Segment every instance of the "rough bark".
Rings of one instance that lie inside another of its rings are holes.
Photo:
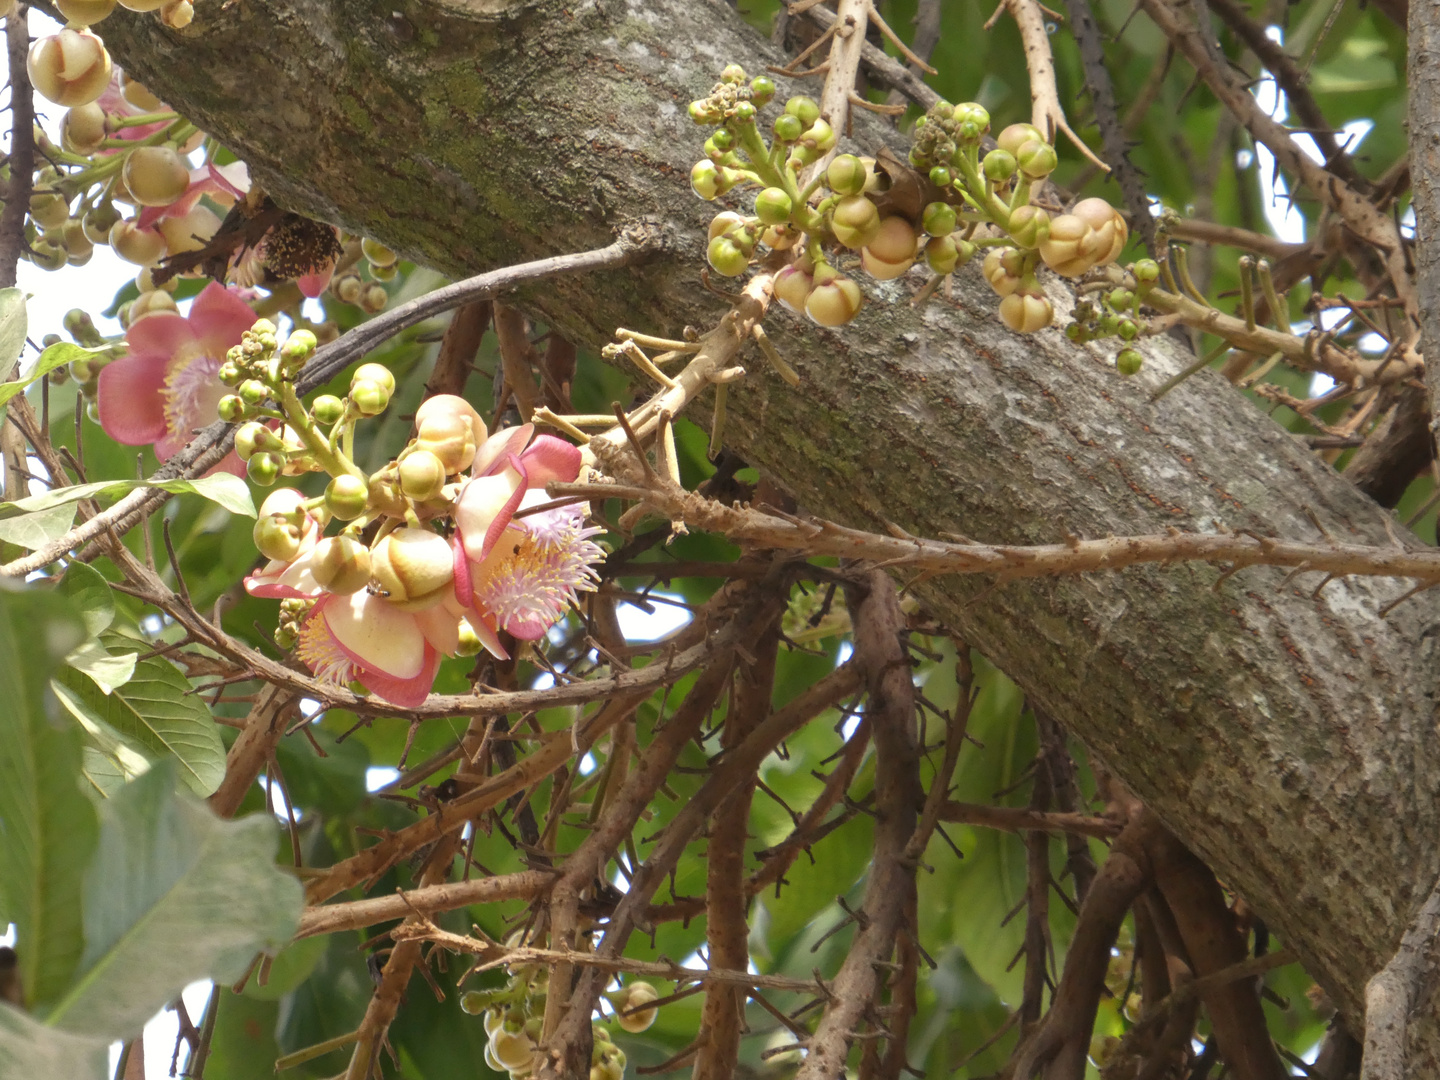
[[[119,60],[248,160],[282,201],[369,235],[452,274],[609,242],[612,228],[635,216],[658,218],[675,237],[668,257],[631,271],[546,283],[516,301],[576,341],[597,345],[619,324],[668,333],[714,320],[718,302],[697,285],[708,209],[691,195],[686,178],[703,138],[683,110],[730,60],[756,71],[780,59],[719,0],[361,2],[278,0],[207,6],[183,33],[119,10],[104,26]],[[1258,569],[1221,581],[1215,569],[1181,567],[1012,584],[982,599],[984,581],[930,581],[921,592],[940,615],[1016,679],[1031,700],[1064,723],[1293,945],[1359,1031],[1366,979],[1392,954],[1410,914],[1440,870],[1440,739],[1434,725],[1436,600],[1422,594],[1382,620],[1377,612],[1406,588],[1389,581],[1292,582]],[[806,381],[791,392],[757,360],[753,377],[730,390],[727,443],[786,484],[808,510],[858,525],[893,521],[920,535],[960,532],[988,541],[1051,542],[1064,536],[1224,527],[1313,539],[1312,517],[1339,539],[1385,544],[1385,514],[1222,382],[1204,372],[1152,405],[1147,395],[1185,362],[1166,339],[1155,343],[1138,378],[1119,380],[1102,350],[1070,345],[1055,329],[1021,339],[994,318],[994,300],[973,268],[919,313],[906,302],[916,283],[864,283],[868,304],[851,327],[826,331],[777,314],[770,334]],[[859,116],[855,135],[869,148],[881,137],[878,121]],[[1428,143],[1415,154],[1417,176],[1431,163]]]

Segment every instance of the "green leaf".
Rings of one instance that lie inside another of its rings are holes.
[[[71,667],[87,675],[107,694],[127,683],[134,674],[138,652],[112,654],[96,641],[89,641],[67,655],[66,661]]]
[[[109,692],[98,681],[74,668],[65,668],[56,674],[56,681],[72,693],[65,700],[68,708],[88,710],[95,719],[134,741],[155,758],[174,757],[181,777],[189,789],[202,798],[213,792],[224,776],[226,752],[208,706],[194,693],[184,674],[163,658],[149,658],[134,665],[134,674],[120,687]],[[111,658],[118,653],[117,643],[130,641],[116,635],[107,635]]]
[[[9,518],[0,518],[0,539],[32,551],[47,546],[65,534],[72,527],[77,508],[71,504]]]
[[[128,784],[99,806],[101,840],[85,874],[84,913],[85,949],[78,977],[47,1015],[46,1022],[56,1028],[113,1038],[130,1038],[189,983],[205,977],[230,983],[244,973],[256,951],[278,949],[292,936],[303,902],[301,885],[274,865],[278,828],[272,816],[258,815],[237,822],[218,819],[205,805],[175,791],[172,767],[167,761]]]
[[[84,747],[82,777],[93,795],[100,798],[110,798],[122,787],[149,769],[151,761],[112,734],[115,753],[110,755],[98,748],[98,739],[93,743]]]
[[[108,1040],[65,1032],[45,1026],[21,1010],[0,1004],[0,1043],[6,1050],[0,1057],[0,1080],[35,1080],[39,1078],[65,1078],[69,1080],[99,1080],[108,1074]]]
[[[123,495],[137,488],[152,487],[178,494],[189,493],[201,495],[233,513],[255,518],[257,514],[247,486],[244,481],[230,473],[217,473],[212,475],[195,479],[141,480],[112,480],[76,485],[45,492],[12,502],[0,502],[0,516],[43,510],[89,498]]]
[[[81,732],[72,724],[56,725],[48,714],[46,689],[52,671],[83,636],[82,622],[64,598],[48,591],[0,585],[0,731],[0,909],[16,926],[22,990],[27,1007],[53,999],[62,991],[80,959],[82,949],[81,902],[83,868],[95,841],[95,811],[80,788]]]
[[[15,368],[25,344],[28,328],[24,296],[19,288],[0,289],[0,378],[8,378]]]
[[[53,370],[77,360],[86,359],[108,351],[104,349],[88,349],[72,343],[62,341],[48,347],[41,353],[35,366],[23,377],[14,381],[0,383],[0,405],[2,405]]]
[[[115,613],[113,594],[108,582],[99,571],[82,562],[72,562],[57,587],[57,592],[74,604],[84,622],[88,637],[96,637],[111,626]]]

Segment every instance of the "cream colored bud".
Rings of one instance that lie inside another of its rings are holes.
[[[194,15],[193,5],[187,0],[173,0],[161,7],[160,14],[162,22],[167,26],[173,29],[182,29],[186,27],[192,22]]]
[[[165,238],[154,228],[138,229],[131,220],[122,220],[115,224],[109,234],[109,245],[125,260],[140,266],[154,266],[163,258],[166,249]]]
[[[982,269],[983,275],[997,295],[1004,297],[1014,292],[1020,286],[1023,255],[1014,248],[995,248],[986,255]]]
[[[1031,333],[1049,326],[1053,319],[1053,308],[1048,298],[1031,294],[1027,292],[1016,292],[1002,298],[999,307],[999,313],[1002,320],[1011,330],[1022,333]]]
[[[112,69],[112,61],[100,37],[87,30],[76,30],[68,27],[55,34],[39,39],[32,44],[27,59],[27,67],[32,84],[44,97],[58,105],[73,107],[92,102],[99,98],[109,83]]]
[[[1095,265],[1096,257],[1089,249],[1099,244],[1086,244],[1094,231],[1086,219],[1074,214],[1062,214],[1051,219],[1048,236],[1039,243],[1038,247],[1042,260],[1055,272],[1068,277],[1079,277]]]
[[[125,182],[133,198],[141,205],[156,207],[166,206],[174,202],[184,194],[189,184],[189,171],[184,161],[174,149],[164,146],[141,146],[130,152],[122,171]]]
[[[120,6],[132,11],[143,12],[147,12],[156,10],[162,7],[168,0],[119,0]]]
[[[438,497],[445,483],[447,472],[444,462],[434,453],[425,449],[415,449],[401,460],[398,467],[401,490],[409,498],[422,502]]]
[[[389,534],[371,549],[372,577],[391,601],[406,610],[422,610],[441,602],[453,579],[454,557],[449,543],[437,534],[424,529],[404,527]]]
[[[370,552],[362,543],[348,535],[343,534],[323,539],[317,544],[311,557],[311,572],[318,584],[331,592],[343,595],[351,594],[366,586],[371,578],[372,572]]]
[[[879,280],[890,280],[902,276],[914,263],[918,247],[917,234],[908,221],[898,215],[883,219],[879,234],[862,252],[862,265],[866,271]]]
[[[107,133],[105,125],[106,115],[102,107],[95,101],[68,110],[61,122],[61,141],[65,149],[80,155],[89,155],[99,149]]]
[[[625,1031],[633,1033],[643,1032],[653,1025],[658,1013],[657,1009],[653,1007],[634,1012],[628,1012],[658,999],[658,993],[650,983],[638,982],[630,986],[627,994],[618,1008],[619,1013],[618,1022]]]
[[[141,83],[126,74],[122,76],[122,97],[133,106],[145,113],[158,112],[165,108],[164,103]]]
[[[862,298],[858,285],[851,279],[837,275],[825,284],[817,284],[808,297],[805,308],[806,314],[817,324],[830,327],[842,325],[852,320],[861,306]]]
[[[142,292],[130,305],[130,320],[132,325],[142,317],[160,312],[176,313],[178,309],[175,300],[169,293],[161,291]]]
[[[221,219],[211,210],[198,202],[188,213],[179,217],[167,217],[158,222],[156,227],[165,240],[167,253],[172,256],[185,252],[201,250],[220,229]]]
[[[471,420],[464,415],[437,411],[422,420],[417,413],[417,448],[428,452],[440,461],[447,475],[457,473],[468,467],[474,458],[478,444]]]
[[[55,0],[55,6],[73,26],[91,26],[104,20],[115,8],[116,0]]]

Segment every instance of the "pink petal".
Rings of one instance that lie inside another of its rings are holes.
[[[458,648],[459,640],[459,611],[450,609],[459,607],[453,600],[445,604],[416,613],[415,618],[416,622],[429,645],[443,654],[454,655]]]
[[[217,282],[212,282],[194,300],[189,317],[189,322],[196,337],[204,341],[208,354],[222,361],[227,350],[240,343],[241,335],[257,322],[257,316],[251,307]],[[135,326],[142,326],[154,316],[139,321]]]
[[[358,666],[402,681],[412,679],[423,669],[427,645],[413,616],[362,589],[348,596],[334,596],[315,609],[316,613],[323,612],[327,627],[339,648]]]
[[[505,625],[505,630],[519,640],[534,641],[544,637],[551,623],[537,617],[523,618],[516,617]]]
[[[134,322],[125,336],[130,349],[130,357],[142,356],[161,359],[167,364],[182,350],[193,346],[197,338],[196,330],[189,319],[174,312],[156,312]],[[126,362],[122,360],[104,369],[108,371]]]
[[[167,434],[161,389],[166,376],[167,356],[142,355],[133,353],[106,366],[99,374],[97,404],[101,426],[110,437],[125,445],[146,445],[154,443]],[[163,318],[158,314],[135,325]]]
[[[478,447],[476,455],[471,467],[471,477],[480,477],[497,470],[513,454],[520,454],[534,433],[534,425],[526,424],[497,431]]]
[[[441,662],[440,654],[427,643],[421,671],[410,679],[395,678],[384,673],[363,668],[356,672],[356,679],[373,694],[399,708],[411,709],[419,707],[428,697]]]
[[[317,298],[323,293],[330,283],[333,275],[333,262],[331,267],[322,272],[304,275],[296,280],[296,284],[301,293],[308,298]]]
[[[468,559],[460,537],[456,535],[451,538],[454,568],[452,587],[457,601],[464,609],[472,606],[472,594],[473,588]]]
[[[528,488],[539,488],[553,481],[571,482],[578,476],[582,459],[579,448],[554,436],[542,434],[537,436],[521,456],[528,479]]]
[[[501,660],[508,660],[511,656],[500,641],[497,631],[492,624],[493,618],[486,616],[481,616],[477,611],[467,612],[467,619],[484,647],[494,657]]]
[[[518,468],[519,459],[511,455],[512,466],[500,474],[483,476],[468,481],[462,489],[454,512],[456,524],[468,556],[474,562],[481,562],[492,548],[499,535],[508,525],[525,492],[526,486],[524,473]]]
[[[209,173],[209,182],[214,189],[224,192],[235,198],[243,197],[250,189],[250,179],[247,165],[243,162],[238,161],[225,165],[218,165],[211,163],[206,166]]]

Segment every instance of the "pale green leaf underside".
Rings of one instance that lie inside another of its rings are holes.
[[[49,545],[59,539],[72,527],[77,508],[73,503],[8,518],[0,518],[0,541],[5,541],[33,551]]]
[[[20,1010],[0,1005],[0,1045],[5,1049],[0,1055],[0,1080],[102,1080],[108,1072],[108,1040],[60,1031],[42,1024]]]
[[[39,511],[89,498],[110,497],[123,495],[137,488],[151,487],[177,494],[189,493],[201,495],[234,513],[253,518],[257,516],[248,488],[243,480],[229,473],[218,473],[197,479],[139,480],[112,480],[76,485],[45,492],[12,502],[0,502],[0,516]]]

